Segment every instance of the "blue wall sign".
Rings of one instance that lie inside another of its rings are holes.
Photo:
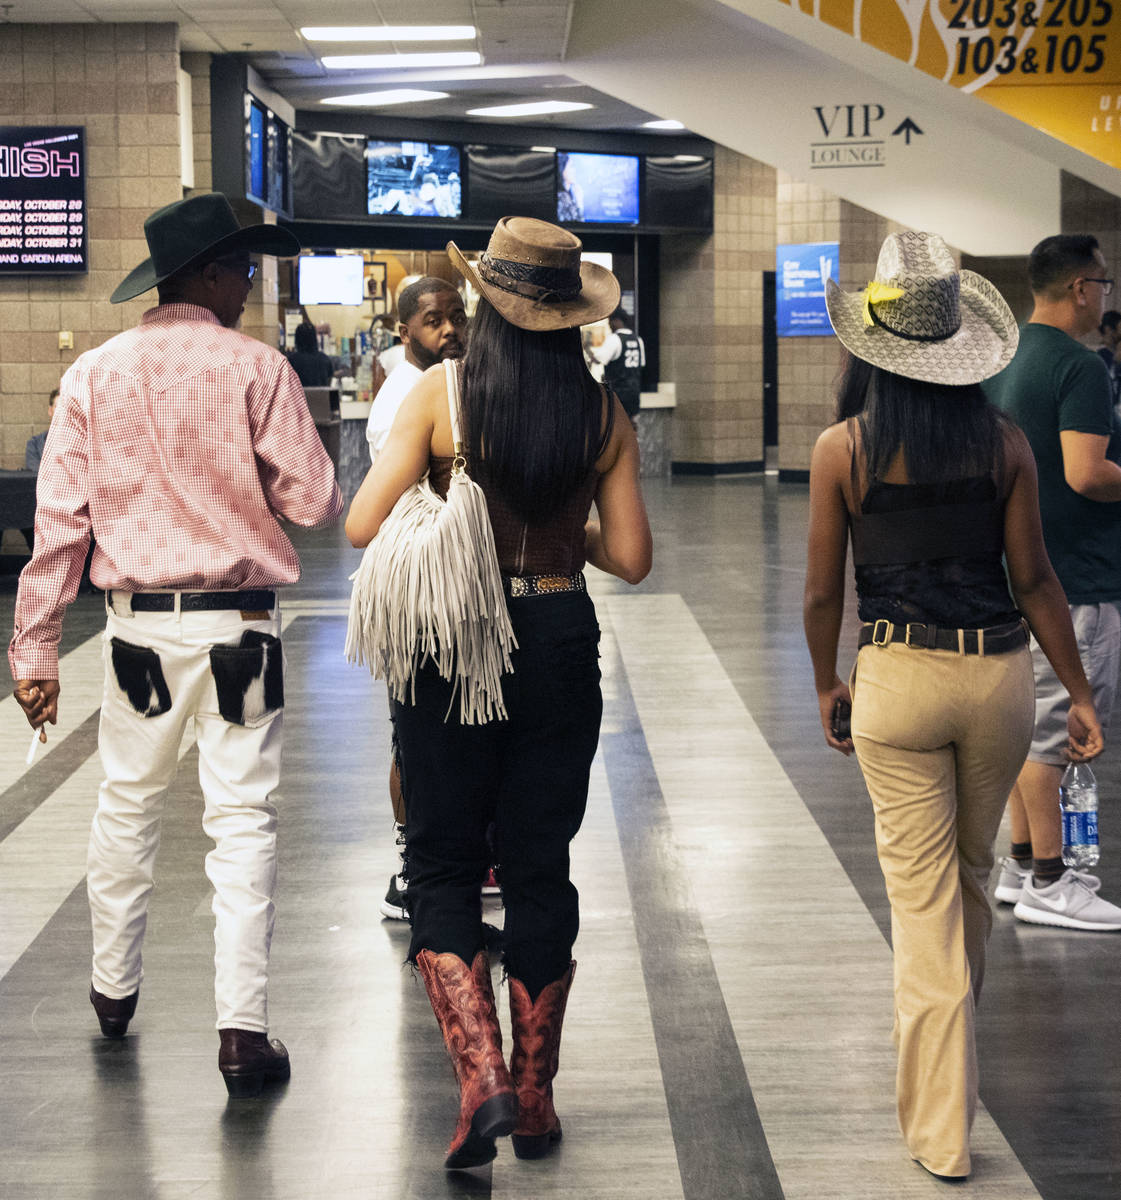
[[[830,336],[832,331],[825,305],[825,279],[838,280],[839,242],[777,245],[776,258],[776,316],[778,336]]]

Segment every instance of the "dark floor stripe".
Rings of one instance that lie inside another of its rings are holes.
[[[48,757],[41,758],[0,794],[0,842],[5,838],[59,788],[97,749],[98,726],[100,709],[97,709],[80,725],[69,733],[52,751]],[[96,795],[91,797],[91,816]],[[53,736],[48,728],[48,739]]]
[[[613,658],[610,703],[611,723],[601,737],[671,1124],[685,1200],[782,1200],[783,1192],[762,1127],[684,865],[678,856],[671,822],[615,643],[604,637],[603,656]]]

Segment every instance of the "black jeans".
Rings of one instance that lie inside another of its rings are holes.
[[[429,664],[418,674],[415,704],[393,705],[406,816],[408,904],[412,924],[411,961],[422,950],[454,953],[469,963],[483,946],[480,886],[491,859],[486,830],[494,823],[494,849],[505,906],[504,949],[507,972],[524,983],[532,997],[567,970],[579,925],[578,892],[569,879],[569,843],[581,825],[586,806],[590,766],[597,747],[602,707],[598,653],[599,631],[592,602],[586,594],[577,592],[507,601],[519,647],[513,654],[514,670],[502,683],[509,719],[475,727],[459,724],[457,705],[448,713],[452,689]]]

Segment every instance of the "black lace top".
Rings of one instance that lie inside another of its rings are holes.
[[[920,622],[953,628],[985,628],[1017,620],[1002,563],[1004,502],[992,475],[929,484],[892,484],[872,479],[857,514],[850,516],[859,617],[864,621]],[[860,495],[854,458],[854,495]]]

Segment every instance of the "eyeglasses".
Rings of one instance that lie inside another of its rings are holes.
[[[1094,282],[1099,284],[1102,288],[1104,296],[1108,296],[1112,293],[1114,285],[1114,280],[1112,279],[1089,277],[1080,277],[1082,282]],[[1079,281],[1077,279],[1067,286],[1072,287]]]
[[[253,261],[240,258],[220,258],[215,260],[217,264],[233,272],[244,274],[248,281],[252,281],[259,266]]]

